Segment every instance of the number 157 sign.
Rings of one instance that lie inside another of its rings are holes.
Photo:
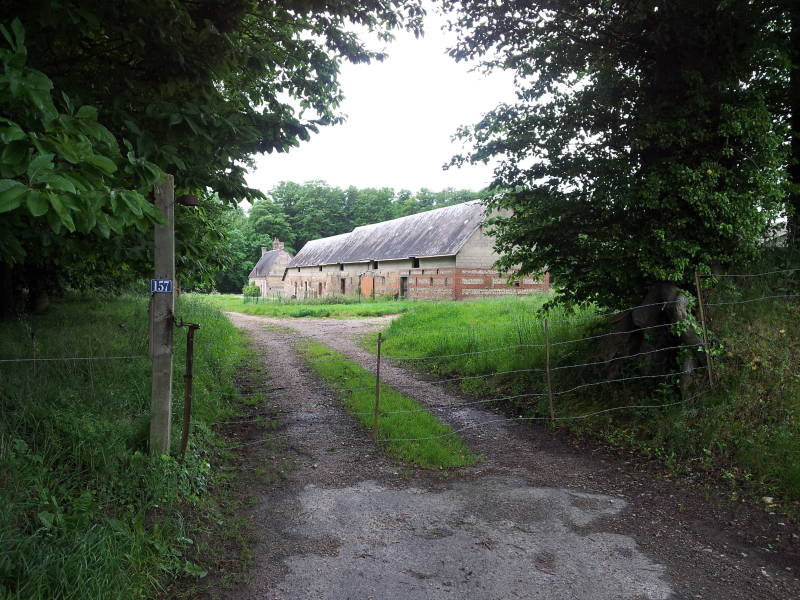
[[[173,284],[172,280],[168,279],[150,279],[150,293],[171,293],[173,290]]]

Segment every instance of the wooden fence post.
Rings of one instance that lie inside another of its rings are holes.
[[[184,384],[185,392],[184,397],[183,428],[179,454],[183,459],[187,447],[191,423],[192,407],[193,385],[193,363],[194,333],[201,327],[197,324],[191,323],[187,323],[188,329],[187,333],[186,352],[186,369],[184,379]]]
[[[172,378],[173,364],[174,292],[175,267],[174,258],[174,180],[172,175],[167,175],[166,180],[156,183],[154,191],[155,205],[163,213],[165,224],[155,226],[154,248],[155,268],[154,275],[156,284],[155,290],[151,282],[150,329],[150,354],[152,358],[150,445],[151,454],[168,454],[170,449]]]
[[[377,356],[376,377],[375,400],[373,419],[373,437],[377,442],[378,438],[378,427],[381,393],[381,381],[380,377],[381,357],[382,333],[379,331],[377,339]]]
[[[550,366],[551,360],[550,353],[549,326],[546,318],[544,321],[544,334],[546,350],[546,375],[548,394],[550,418],[551,424],[554,423],[555,418],[554,403],[551,379],[551,370]]]
[[[706,323],[704,307],[699,279],[699,275],[696,269],[695,272],[695,281],[697,298],[703,336],[707,365],[709,384],[713,387],[714,383],[714,379],[712,359],[708,342],[707,323]]]

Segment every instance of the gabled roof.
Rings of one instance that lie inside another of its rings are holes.
[[[295,267],[400,259],[455,255],[484,221],[484,207],[479,199],[468,202],[356,228],[350,233],[309,241],[291,261],[288,266]]]
[[[259,277],[265,277],[269,276],[273,265],[281,252],[287,252],[284,250],[273,250],[264,253],[254,267],[249,276],[250,278]],[[282,274],[282,270],[273,274]]]

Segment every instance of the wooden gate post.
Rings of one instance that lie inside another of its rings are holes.
[[[186,346],[186,369],[184,378],[185,386],[183,420],[183,427],[179,453],[183,460],[188,442],[191,423],[192,409],[193,385],[193,369],[194,335],[196,330],[200,328],[200,324],[188,323],[184,323],[188,328]]]
[[[151,413],[150,434],[150,452],[156,454],[169,454],[170,448],[172,384],[173,356],[175,266],[174,259],[174,177],[168,174],[165,180],[157,183],[154,189],[155,205],[164,215],[165,225],[155,225],[154,250],[155,266],[154,279],[151,283],[150,327],[150,354],[152,358]]]
[[[373,436],[376,442],[378,439],[379,417],[380,410],[381,390],[381,381],[380,377],[381,357],[382,333],[379,331],[377,339],[377,354],[376,377],[375,400],[373,416]]]
[[[712,358],[708,341],[708,332],[702,295],[702,290],[700,285],[699,274],[697,270],[695,270],[694,276],[700,317],[703,336],[704,349],[706,358],[709,384],[712,388],[714,385],[714,376]]]
[[[543,325],[546,350],[546,376],[548,395],[550,419],[551,424],[554,423],[555,417],[554,402],[551,378],[551,366],[550,345],[550,341],[548,320],[544,319]]]

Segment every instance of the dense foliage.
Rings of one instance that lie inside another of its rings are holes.
[[[392,30],[402,26],[419,33],[422,11],[417,0],[351,0],[335,3],[233,1],[222,4],[210,0],[131,2],[33,0],[25,3],[0,0],[0,13],[5,21],[0,42],[2,116],[0,162],[0,247],[1,313],[13,309],[12,289],[34,300],[54,281],[52,275],[81,265],[78,256],[88,248],[105,257],[116,247],[95,239],[135,236],[126,245],[145,246],[149,239],[132,231],[134,224],[145,229],[157,216],[145,199],[155,179],[165,172],[174,173],[179,193],[211,194],[222,201],[259,198],[260,194],[244,185],[244,172],[253,153],[285,151],[307,139],[320,126],[341,121],[338,72],[340,61],[367,62],[384,56],[367,48],[353,30],[370,31],[387,40]],[[191,265],[213,256],[213,249],[187,256]],[[135,264],[116,254],[117,268],[136,270]],[[185,226],[203,228],[206,219],[189,217]],[[197,238],[206,235],[199,229],[193,230]]]
[[[458,10],[453,25],[461,39],[452,54],[458,59],[482,58],[488,68],[512,69],[517,77],[517,102],[500,106],[459,135],[472,149],[454,162],[501,159],[496,171],[494,208],[513,210],[514,215],[497,221],[498,244],[506,268],[519,264],[526,273],[548,268],[564,294],[579,300],[600,300],[609,305],[635,304],[658,281],[688,288],[695,268],[707,273],[753,255],[770,221],[785,207],[788,132],[784,88],[789,79],[784,6],[773,2],[670,2],[545,0],[487,3],[476,0],[453,0],[447,4]]]

